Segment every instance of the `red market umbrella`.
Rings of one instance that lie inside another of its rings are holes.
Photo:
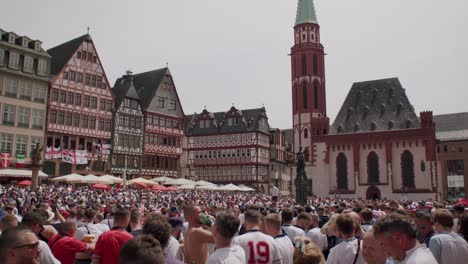
[[[458,201],[458,203],[465,205],[463,206],[468,206],[468,199],[464,198],[459,198]]]
[[[19,184],[17,185],[22,186],[31,186],[32,182],[29,180],[24,180],[17,183]]]
[[[147,184],[140,182],[134,182],[133,185],[134,183],[137,187],[138,188],[146,188],[149,186]]]
[[[168,186],[170,187],[166,187],[166,191],[177,191],[177,188],[173,186]]]
[[[157,185],[153,185],[151,188],[152,190],[163,191],[167,189],[164,187],[164,186],[156,184]]]
[[[97,189],[106,190],[110,187],[106,185],[101,183],[99,183],[91,185],[92,188]]]

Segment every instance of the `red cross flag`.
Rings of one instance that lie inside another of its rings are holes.
[[[9,167],[10,165],[11,154],[9,153],[1,153],[0,156],[0,167],[5,168]]]

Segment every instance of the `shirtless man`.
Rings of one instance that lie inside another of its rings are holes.
[[[214,239],[212,233],[202,228],[202,223],[201,225],[200,218],[201,208],[197,206],[193,205],[189,205],[184,208],[184,216],[189,224],[188,229],[184,235],[185,262],[193,264],[205,264],[208,258],[208,244],[214,243]]]

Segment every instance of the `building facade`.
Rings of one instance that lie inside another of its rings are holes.
[[[271,184],[277,187],[283,195],[289,195],[291,187],[291,172],[290,170],[293,157],[291,150],[288,146],[287,139],[285,131],[277,129],[270,129],[270,148],[269,181]]]
[[[153,178],[162,176],[179,177],[181,173],[180,159],[182,155],[182,143],[184,135],[183,125],[184,123],[184,114],[182,106],[179,99],[173,78],[168,68],[161,69],[140,74],[134,76],[134,82],[142,100],[142,104],[145,117],[145,124],[144,153],[142,163],[141,176],[148,178]]]
[[[439,191],[442,199],[454,200],[465,197],[468,192],[468,113],[459,113],[439,115],[434,116],[434,120],[436,125],[437,150],[439,174]]]
[[[33,40],[25,36],[20,36],[12,32],[6,32],[0,29],[0,106],[1,116],[0,123],[0,151],[2,154],[2,163],[3,167],[11,166],[22,167],[30,165],[31,161],[30,157],[30,153],[36,148],[36,144],[43,144],[46,124],[45,122],[47,102],[47,92],[49,84],[50,64],[50,55],[41,47],[42,42],[38,40]]]
[[[186,151],[188,155],[184,157],[182,176],[194,180],[204,180],[219,184],[244,184],[265,193],[269,191],[270,138],[268,120],[265,108],[242,110],[231,107],[228,111],[212,113],[205,109],[199,114],[190,115],[186,117],[185,131],[186,135]]]
[[[317,21],[313,0],[299,0],[296,21],[294,28],[294,45],[291,49],[294,152],[304,151],[306,166],[306,173],[310,180],[310,188],[312,193],[320,196],[333,195],[344,197],[361,197],[370,199],[383,198],[396,199],[404,197],[411,199],[437,199],[437,166],[435,148],[435,126],[432,119],[432,112],[422,112],[417,116],[403,88],[397,78],[386,79],[354,83],[331,127],[326,110],[326,93],[324,63],[324,48],[320,41],[320,28]]]
[[[52,79],[49,91],[46,146],[47,146],[43,171],[50,176],[64,175],[74,172],[85,174],[91,173],[99,175],[104,174],[108,171],[108,159],[110,152],[112,109],[114,100],[108,80],[94,43],[90,35],[86,34],[48,50],[52,57],[52,66],[51,71]]]
[[[144,147],[144,115],[142,105],[142,101],[135,86],[133,73],[127,71],[127,74],[117,80],[113,88],[115,99],[115,106],[113,114],[111,162],[111,166],[110,170],[112,174],[122,176],[128,179],[138,177],[141,172],[141,164]]]

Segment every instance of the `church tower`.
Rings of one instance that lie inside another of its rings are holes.
[[[326,95],[324,57],[324,48],[320,41],[320,27],[317,21],[313,0],[299,0],[297,10],[296,20],[294,28],[294,45],[291,50],[292,90],[292,104],[294,140],[294,150],[296,154],[301,146],[304,150],[307,165],[314,165],[314,154],[315,150],[311,148],[315,137],[325,135],[329,133],[329,119],[326,112]]]

